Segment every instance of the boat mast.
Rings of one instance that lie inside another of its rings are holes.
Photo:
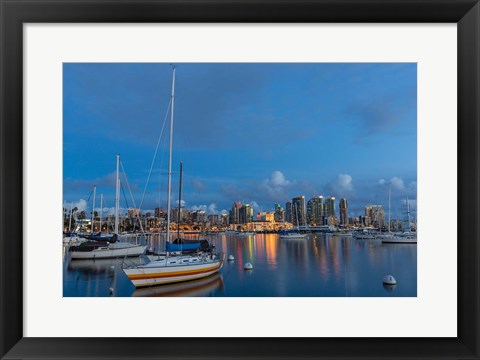
[[[389,208],[388,219],[388,231],[390,234],[391,230],[390,226],[391,220],[391,184],[389,184],[389,200],[388,204]]]
[[[174,98],[175,78],[175,74],[176,70],[173,66],[172,90],[171,95],[171,100],[170,123],[170,129],[169,152],[168,175],[167,205],[167,243],[170,239],[170,214],[171,204],[170,200],[171,190],[171,186],[172,164],[172,155],[173,133],[173,126],[174,104]]]
[[[180,176],[179,195],[178,211],[177,224],[177,236],[179,240],[180,238],[180,230],[181,212],[181,203],[182,185],[183,166],[183,162],[180,162]]]
[[[408,228],[408,232],[411,232],[411,225],[410,212],[408,196],[407,194],[407,217],[408,225],[407,223]]]
[[[119,206],[120,190],[119,169],[120,156],[121,155],[117,154],[116,159],[116,185],[115,206],[115,217],[114,234],[118,235],[119,219]]]
[[[100,234],[102,231],[102,223],[103,207],[103,193],[101,194],[100,209],[100,222],[99,226],[100,230]]]
[[[73,211],[73,202],[71,202],[71,207],[69,219],[69,231],[68,229],[69,233],[71,230],[71,226]]]
[[[96,190],[96,186],[94,186],[93,199],[92,213],[91,230],[91,234],[93,234],[94,230],[94,221],[95,205]]]

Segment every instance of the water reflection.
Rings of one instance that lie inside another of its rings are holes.
[[[281,239],[277,234],[259,234],[240,237],[233,234],[220,234],[209,237],[218,250],[235,257],[235,261],[225,261],[221,273],[215,278],[201,279],[201,282],[172,285],[168,288],[161,287],[151,288],[146,291],[137,291],[122,271],[122,260],[70,260],[67,253],[64,262],[64,296],[228,296],[232,297],[313,296],[317,297],[374,296],[417,296],[417,246],[409,244],[383,244],[377,240],[357,240],[351,237],[333,236],[326,234],[310,234],[306,239]],[[384,274],[393,274],[399,283],[396,287],[386,289],[382,283]],[[163,251],[165,240],[158,236],[149,240],[149,245],[157,251]],[[253,263],[253,271],[245,271],[243,265],[247,262]],[[129,262],[141,262],[148,261],[141,258],[133,259],[129,258]]]
[[[136,289],[131,296],[135,297],[163,297],[167,296],[178,297],[190,297],[194,296],[197,297],[202,296],[200,297],[212,296],[218,291],[222,291],[223,287],[223,278],[221,273],[217,273],[203,279],[196,280],[175,284]]]

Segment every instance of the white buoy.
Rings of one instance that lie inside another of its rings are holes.
[[[383,283],[389,285],[396,285],[397,283],[395,278],[391,275],[385,275],[383,279]]]
[[[244,269],[247,270],[251,270],[253,269],[253,265],[249,262],[248,262],[244,264]]]
[[[233,261],[234,260],[234,256],[233,255],[229,255],[228,257],[228,261]]]
[[[114,270],[112,269],[116,268],[112,265],[111,267],[110,265],[110,269]]]

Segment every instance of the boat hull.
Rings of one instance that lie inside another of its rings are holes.
[[[220,260],[199,264],[172,266],[158,266],[127,268],[123,269],[124,272],[131,281],[135,287],[142,287],[167,284],[182,282],[203,278],[211,275],[221,270],[223,266],[223,260],[219,259]]]
[[[307,235],[303,234],[288,234],[284,235],[280,235],[280,238],[283,239],[292,239],[299,240],[306,239],[307,237]]]
[[[101,248],[95,249],[91,251],[71,251],[70,253],[72,259],[98,259],[113,258],[122,257],[139,256],[145,253],[147,246],[138,246],[118,248]]]
[[[417,244],[417,240],[416,238],[412,239],[408,238],[390,238],[388,239],[384,239],[383,238],[382,243],[388,243],[405,244]]]

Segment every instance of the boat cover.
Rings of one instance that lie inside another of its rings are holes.
[[[166,247],[166,251],[169,252],[186,251],[197,250],[208,251],[210,248],[210,243],[206,240],[192,240],[180,239],[176,239],[171,243],[167,241]]]

